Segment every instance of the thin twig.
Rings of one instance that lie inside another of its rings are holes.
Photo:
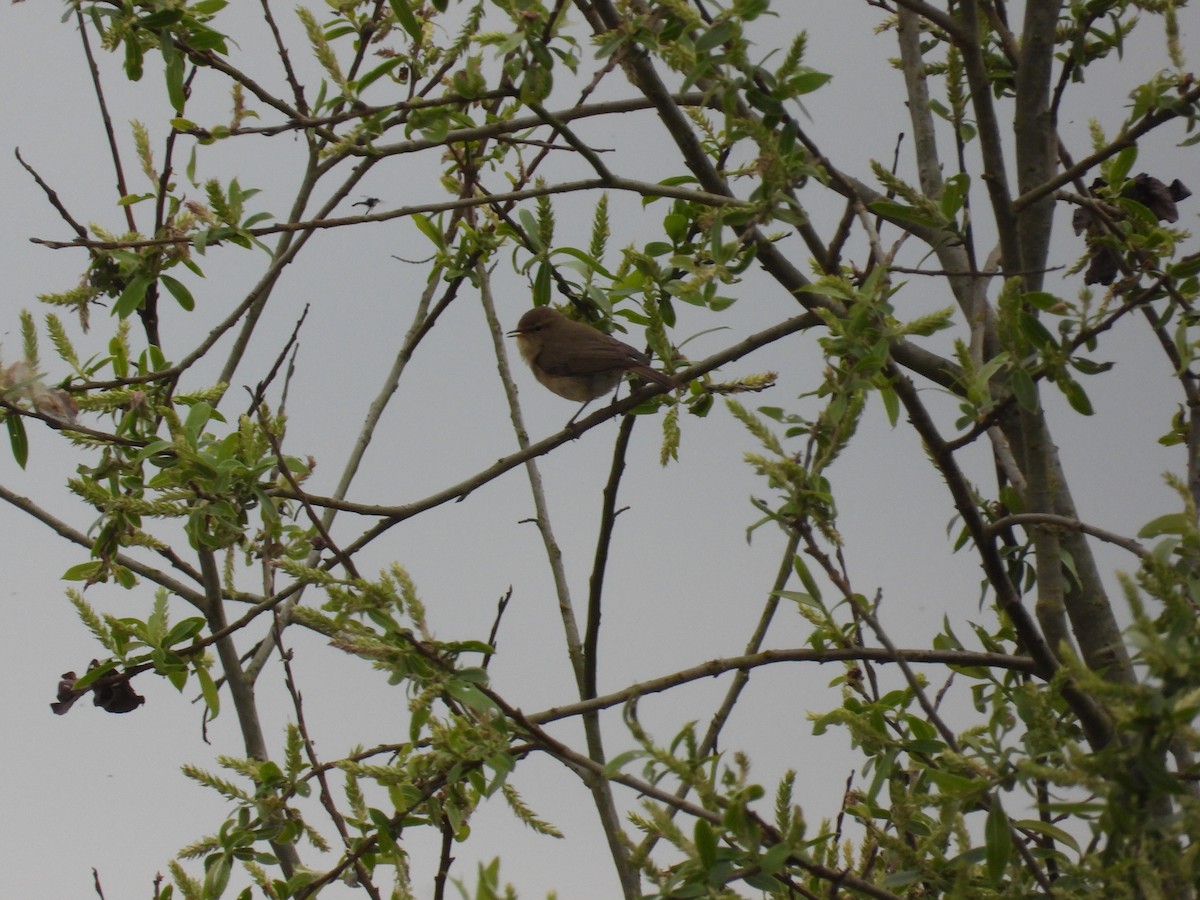
[[[584,673],[581,700],[587,700],[596,696],[600,629],[604,582],[613,533],[618,514],[616,506],[621,479],[625,468],[625,460],[636,417],[626,415],[621,421],[613,449],[609,477],[604,489],[595,554],[590,579],[583,648],[584,660]]]
[[[993,668],[1038,674],[1036,662],[1028,657],[976,651],[917,649],[889,649],[858,646],[817,650],[806,648],[765,650],[755,653],[710,661],[585,701],[554,707],[528,715],[530,721],[543,724],[580,715],[588,711],[612,708],[640,697],[665,691],[683,684],[716,677],[731,672],[740,673],[764,666],[793,662],[825,663],[855,661],[868,661],[881,664],[894,663],[901,659],[912,664]]]
[[[283,668],[285,685],[289,693],[296,716],[296,723],[310,767],[318,783],[321,802],[339,834],[346,849],[351,850],[354,843],[346,824],[345,818],[337,807],[326,775],[328,768],[322,765],[318,757],[305,720],[302,697],[296,683],[291,663],[292,651],[285,649],[282,643],[280,628],[274,628],[272,632]],[[382,900],[379,890],[372,882],[371,874],[361,860],[355,859],[355,870],[358,883],[373,900]]]
[[[92,81],[116,176],[119,197],[126,197],[129,193],[126,184],[119,148],[116,138],[111,116],[109,112],[100,77],[100,72],[92,51],[82,5],[77,3],[74,8],[76,21]],[[127,204],[123,207],[130,231],[136,231],[133,215],[132,206]]]
[[[497,647],[498,633],[502,619],[512,598],[513,592],[511,584],[505,593],[498,601],[496,614],[486,643],[493,649],[484,655],[481,666],[486,672]]]
[[[378,213],[333,217],[322,215],[310,220],[296,220],[245,229],[246,234],[256,237],[310,232],[362,224],[383,222],[420,215],[474,208],[499,203],[513,204],[546,196],[591,191],[623,191],[650,198],[673,198],[713,207],[751,209],[751,204],[737,198],[669,185],[665,185],[622,177],[583,179],[444,201],[400,207]],[[52,249],[69,249],[82,248],[96,250],[136,249],[180,244],[180,237],[168,238],[143,238],[125,241],[88,240],[60,241],[31,237],[30,242]]]
[[[995,535],[1008,526],[1046,525],[1087,534],[1106,542],[1119,546],[1142,559],[1152,558],[1152,553],[1137,541],[1069,517],[1047,513],[1023,513],[1009,515],[988,524],[988,532]]]
[[[88,231],[73,218],[60,199],[56,191],[52,189],[31,165],[25,162],[21,155],[19,148],[15,148],[13,153],[20,164],[30,175],[46,196],[47,200],[58,212],[60,216],[76,233],[81,240],[87,240]]]

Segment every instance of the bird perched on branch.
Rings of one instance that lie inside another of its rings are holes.
[[[671,389],[684,387],[681,382],[650,367],[648,357],[639,350],[587,325],[568,318],[550,307],[537,307],[526,312],[509,335],[516,337],[520,354],[541,384],[561,397],[584,403],[568,423],[572,424],[591,400],[611,392],[627,372]]]

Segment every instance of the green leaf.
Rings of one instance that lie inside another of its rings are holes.
[[[1044,291],[1033,291],[1022,294],[1022,299],[1028,304],[1042,310],[1049,310],[1059,305],[1062,301],[1052,293]]]
[[[257,779],[263,786],[272,787],[282,784],[286,779],[284,773],[276,763],[269,761],[265,761],[259,766],[257,774]]]
[[[426,215],[416,214],[410,218],[414,225],[440,250],[445,250],[445,245],[444,237],[441,232]]]
[[[1177,263],[1168,267],[1167,271],[1170,276],[1177,279],[1184,279],[1200,273],[1200,253],[1184,258]]]
[[[1083,374],[1088,375],[1100,374],[1111,370],[1115,365],[1112,361],[1102,362],[1098,362],[1084,358],[1072,358],[1068,361],[1072,367]]]
[[[245,219],[241,228],[248,229],[261,222],[270,220],[274,218],[273,214],[269,212],[263,211],[254,214]]]
[[[26,466],[28,455],[28,440],[22,417],[11,412],[6,415],[6,423],[14,459],[23,470]]]
[[[92,684],[100,678],[114,671],[118,668],[118,660],[108,660],[104,662],[92,667],[81,677],[76,679],[73,686],[75,690],[82,690]]]
[[[1055,381],[1065,396],[1072,408],[1083,415],[1092,415],[1094,411],[1090,400],[1081,385],[1069,376],[1063,374]]]
[[[224,35],[212,29],[193,24],[187,41],[191,47],[198,50],[211,50],[220,55],[228,55],[229,51]]]
[[[179,22],[183,15],[183,10],[169,9],[152,13],[140,18],[136,22],[136,26],[150,30],[162,29]],[[160,39],[169,39],[169,34],[163,33],[159,35]]]
[[[394,855],[399,855],[399,848],[393,836],[391,823],[388,816],[379,809],[373,807],[367,812],[375,829],[375,835],[380,846],[385,852]]]
[[[113,313],[124,319],[137,310],[142,304],[148,289],[154,280],[142,274],[131,279],[113,306]]]
[[[517,214],[526,237],[535,253],[543,253],[546,249],[541,239],[541,231],[537,219],[531,210],[521,209]]]
[[[193,638],[202,631],[206,621],[200,617],[190,617],[175,624],[164,637],[161,643],[165,646],[173,646]]]
[[[232,866],[232,857],[224,853],[209,856],[205,862],[206,874],[205,872],[204,897],[220,897],[228,884]]]
[[[126,567],[118,565],[114,563],[111,567],[111,571],[116,582],[121,586],[127,589],[131,589],[137,585],[137,579],[133,572]]]
[[[808,593],[794,591],[780,590],[772,592],[772,595],[784,599],[794,602],[800,605],[811,607],[817,609],[822,609],[821,604]]]
[[[808,71],[797,75],[787,81],[787,88],[792,95],[801,95],[810,93],[817,90],[831,80],[832,74],[816,71]]]
[[[415,743],[419,739],[422,729],[429,719],[431,715],[429,708],[422,706],[413,711],[410,717],[410,740]]]
[[[804,586],[809,595],[819,604],[821,601],[821,595],[820,590],[811,573],[803,559],[799,554],[795,554],[792,561],[794,570]]]
[[[1119,152],[1114,158],[1108,172],[1108,180],[1111,185],[1116,185],[1125,180],[1138,156],[1138,147],[1134,145]]]
[[[733,23],[727,20],[717,23],[698,38],[695,44],[695,48],[698,53],[706,53],[718,46],[727,43],[738,31]]]
[[[617,755],[606,763],[603,770],[603,774],[605,778],[610,778],[620,773],[623,767],[627,764],[637,759],[645,757],[647,752],[639,749],[624,752]]]
[[[576,260],[579,264],[567,264],[583,273],[596,273],[607,279],[615,281],[617,276],[604,267],[599,261],[592,256],[572,247],[561,247],[552,251],[552,255],[564,255]],[[669,246],[665,252],[671,252]]]
[[[946,179],[940,203],[941,212],[947,219],[952,221],[963,206],[963,202],[970,185],[970,179],[966,174],[960,173]]]
[[[494,702],[474,685],[463,681],[453,680],[446,685],[446,693],[466,706],[478,712],[490,713],[496,710]]]
[[[1052,333],[1033,315],[1023,309],[1018,311],[1017,318],[1022,334],[1033,346],[1043,350],[1056,349],[1058,344]]]
[[[963,798],[975,796],[980,792],[980,785],[978,781],[961,775],[934,768],[928,768],[925,773],[931,782],[937,786],[941,793],[950,797]],[[910,753],[913,748],[909,747]]]
[[[415,42],[420,43],[423,37],[423,33],[420,25],[414,15],[408,0],[389,0],[392,11],[399,23]]]
[[[870,211],[887,219],[902,222],[908,222],[928,227],[942,227],[945,223],[940,221],[923,210],[894,201],[888,200],[878,200],[868,205]]]
[[[135,35],[130,35],[125,42],[125,69],[128,80],[136,82],[140,80],[143,74],[143,58],[142,49]]]
[[[1189,516],[1184,513],[1173,513],[1155,518],[1140,529],[1137,537],[1144,538],[1151,538],[1166,534],[1181,535],[1192,528],[1194,524]]]
[[[898,421],[900,409],[900,404],[898,396],[892,387],[884,385],[877,390],[884,405],[886,415],[892,428],[896,427]]]
[[[545,263],[541,263],[538,267],[534,280],[533,291],[534,306],[545,306],[549,304],[551,299],[552,278],[551,267]]]
[[[185,311],[192,311],[195,306],[195,301],[189,290],[183,284],[173,277],[165,275],[161,275],[160,280]]]
[[[671,239],[677,243],[683,241],[687,234],[689,223],[688,217],[677,213],[671,213],[664,217],[663,224],[664,230]]]
[[[769,875],[759,873],[746,875],[743,879],[748,886],[773,896],[787,896],[783,893],[786,887],[779,880]]]
[[[168,96],[174,110],[177,114],[182,113],[186,103],[186,94],[184,83],[185,61],[183,55],[175,45],[170,34],[164,29],[159,36],[159,45],[165,64],[165,74]]]
[[[359,93],[384,75],[389,73],[398,67],[407,63],[406,58],[397,56],[386,60],[382,63],[367,72],[360,78],[356,82]]]
[[[210,404],[202,401],[193,405],[190,409],[183,425],[185,432],[194,437],[198,436],[200,431],[212,416],[213,410]]]
[[[918,881],[924,876],[919,870],[901,870],[888,875],[883,879],[882,884],[884,887],[892,890],[905,887]]]
[[[703,819],[697,819],[694,828],[694,839],[700,861],[706,870],[710,869],[715,865],[717,858],[717,836],[710,823]]]
[[[785,843],[780,843],[773,846],[759,858],[758,863],[761,872],[766,875],[770,875],[780,870],[784,865],[791,854],[791,848]]]
[[[1064,830],[1048,822],[1036,819],[1025,819],[1013,822],[1014,826],[1024,831],[1032,831],[1047,836],[1079,853],[1080,847],[1075,837]]]
[[[456,676],[465,682],[486,685],[489,680],[488,675],[486,670],[480,667],[468,667],[457,670]],[[491,650],[485,645],[479,645],[486,650]],[[478,652],[480,647],[471,648]]]
[[[1008,820],[998,796],[993,796],[991,802],[985,827],[986,863],[988,874],[994,885],[999,885],[1007,868],[1012,851],[1012,837]]]
[[[128,206],[132,206],[142,201],[155,198],[155,194],[151,193],[145,193],[141,194],[132,194],[121,197],[118,201],[118,206],[124,207]]]
[[[103,563],[98,560],[92,560],[69,568],[61,577],[62,580],[71,581],[87,581],[97,573],[102,567]]]

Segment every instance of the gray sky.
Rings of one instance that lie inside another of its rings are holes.
[[[214,769],[216,755],[243,753],[231,705],[201,738],[200,709],[158,679],[138,678],[147,706],[128,716],[108,716],[84,703],[60,719],[47,709],[58,676],[101,653],[64,598],[58,576],[85,556],[5,506],[0,525],[10,537],[0,655],[5,681],[0,852],[6,897],[88,897],[95,866],[108,898],[149,897],[151,878],[183,844],[216,830],[226,806],[179,774],[183,762]],[[658,468],[659,419],[639,420],[629,458],[605,605],[602,692],[741,650],[759,614],[785,542],[779,530],[764,526],[748,545],[744,530],[759,517],[746,498],[768,494],[741,458],[758,447],[720,407],[703,422],[684,416],[680,463]],[[222,409],[236,415],[283,345],[302,306],[311,303],[289,406],[288,452],[319,458],[311,490],[328,494],[410,320],[425,270],[393,258],[421,259],[430,251],[404,220],[320,235],[284,276]],[[59,24],[60,4],[6,5],[0,35],[0,75],[9,87],[0,168],[5,289],[0,299],[0,349],[7,364],[19,356],[18,310],[41,311],[34,295],[74,285],[84,254],[36,247],[29,236],[67,239],[67,230],[10,153],[17,146],[80,220],[122,230],[109,161],[73,24]],[[574,695],[550,582],[523,471],[518,468],[467,497],[395,527],[357,562],[365,575],[398,560],[415,578],[439,639],[486,638],[499,596],[514,588],[491,673],[499,691],[527,712],[570,701]],[[869,596],[883,589],[882,617],[897,645],[925,646],[946,614],[957,623],[992,618],[978,607],[980,573],[971,555],[951,555],[945,532],[953,507],[909,428],[890,429],[876,402],[832,475],[855,589]],[[466,477],[516,449],[477,296],[468,292],[452,306],[406,374],[350,495],[355,500],[390,503],[413,501]],[[1051,418],[1083,518],[1125,535],[1178,504],[1161,483],[1163,470],[1182,471],[1182,455],[1156,445],[1178,398],[1158,347],[1132,321],[1118,328],[1100,358],[1120,360],[1113,372],[1085,381],[1098,415]],[[862,2],[786,2],[759,40],[810,29],[809,65],[835,74],[831,87],[805,100],[813,136],[843,168],[867,180],[869,159],[890,161],[897,133],[910,130],[887,59],[897,53],[893,35],[871,33],[879,13]],[[555,762],[533,758],[512,779],[539,815],[559,825],[569,837],[559,843],[522,830],[500,806],[480,811],[455,873],[474,883],[471,861],[499,855],[522,896],[601,897],[614,891],[586,791]],[[835,814],[849,766],[842,737],[813,738],[807,715],[838,702],[824,687],[840,670],[794,665],[757,671],[723,744],[749,750],[756,779],[769,789],[788,767],[803,771],[800,800],[811,824]],[[404,697],[365,664],[294,628],[287,633],[318,751],[326,758],[407,735]],[[577,608],[582,613],[615,421],[539,460]],[[266,264],[263,254],[220,248],[202,260],[207,279],[186,278],[199,307],[188,317],[164,303],[166,355],[178,359],[242,297]],[[300,161],[285,141],[248,139],[201,150],[199,172],[264,189],[251,203],[282,216]],[[1112,99],[1164,61],[1156,25],[1149,26],[1124,56],[1099,67],[1062,124],[1082,156],[1090,115],[1114,132],[1126,110]],[[681,308],[679,338],[719,325],[729,329],[700,337],[686,348],[698,359],[796,311],[793,301],[750,271],[722,318]],[[31,427],[31,459],[24,473],[0,450],[0,479],[81,528],[92,523],[61,486],[80,461],[53,434]],[[797,336],[723,370],[728,377],[777,368],[778,387],[743,402],[816,412],[814,401],[795,399],[818,384],[823,360],[811,334]],[[675,158],[647,114],[580,130],[585,139],[617,150],[608,161],[623,173],[651,179],[674,172]],[[108,99],[126,151],[131,117],[149,124],[159,160],[165,117],[158,62],[148,58],[144,82],[131,87],[120,78],[118,57],[102,55]],[[390,207],[437,197],[432,158],[381,165],[361,188]],[[684,721],[707,719],[726,682],[705,682],[640,705],[662,742]],[[275,84],[275,66],[253,6],[245,3],[217,24],[238,37],[237,61]],[[515,368],[523,408],[534,439],[556,431],[575,410]],[[653,235],[667,207],[614,196],[611,252]],[[1199,190],[1194,149],[1177,151],[1177,125],[1135,167]],[[131,593],[104,584],[88,589],[89,602],[116,615],[146,615],[153,590],[144,584]],[[277,748],[289,715],[274,663],[259,682],[268,741]],[[585,244],[594,197],[556,199],[561,245]],[[500,316],[510,328],[531,301],[502,256],[495,278]],[[227,98],[202,81],[188,117],[207,124],[227,119]],[[416,834],[406,837],[420,891],[428,891],[437,848]],[[950,303],[935,280],[935,290],[905,289],[897,303],[903,317]],[[786,611],[767,639],[769,647],[801,646],[809,628]],[[805,194],[821,231],[842,209],[814,190]],[[1073,262],[1082,247],[1060,218],[1056,263]],[[110,324],[102,309],[81,346],[100,353]],[[194,374],[188,388],[202,387],[229,351],[226,338],[208,369]],[[1200,14],[1184,10],[1185,48],[1200,34]],[[986,489],[991,462],[982,445],[971,462]],[[1132,569],[1132,559],[1102,548],[1103,567]],[[926,393],[948,428],[957,405]],[[609,754],[629,746],[613,714]],[[342,516],[336,534],[346,540],[365,526]],[[134,191],[146,186],[130,155],[126,171]],[[46,341],[42,356],[52,378],[62,377]],[[1185,228],[1200,209],[1194,200],[1180,209]],[[570,158],[547,177],[579,171]],[[799,263],[807,257],[796,238],[787,239]],[[304,59],[308,87],[318,79]],[[577,727],[555,729],[576,741]]]

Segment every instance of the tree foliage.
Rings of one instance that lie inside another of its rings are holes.
[[[823,149],[833,122],[807,118],[804,102],[836,82],[807,64],[809,39],[779,2],[683,0],[346,0],[288,11],[260,3],[274,58],[240,51],[262,37],[228,31],[225,0],[78,0],[64,4],[101,87],[116,77],[142,83],[170,111],[123,136],[106,117],[119,194],[110,210],[69,210],[34,160],[22,160],[73,236],[39,242],[82,263],[78,285],[39,298],[57,311],[21,316],[22,357],[3,366],[0,404],[15,461],[28,464],[31,429],[52,429],[74,448],[79,525],[64,523],[7,484],[0,496],[80,548],[67,593],[103,658],[60,682],[56,713],[88,695],[107,712],[150,715],[135,687],[158,676],[239,721],[245,753],[184,772],[232,810],[182,852],[158,897],[313,897],[339,881],[369,896],[516,896],[522,861],[492,861],[469,873],[452,865],[479,808],[492,803],[551,841],[561,833],[509,781],[532,755],[555,758],[588,790],[624,897],[1186,897],[1200,879],[1195,717],[1200,703],[1199,383],[1194,360],[1200,258],[1182,225],[1189,197],[1186,173],[1138,169],[1146,144],[1193,146],[1200,91],[1179,47],[1180,0],[865,1],[892,40],[912,130],[896,156],[860,171]],[[723,416],[744,425],[747,461],[762,483],[751,528],[782,529],[786,544],[757,628],[730,656],[601,695],[598,674],[604,572],[622,561],[612,544],[625,454],[635,422],[661,422],[661,461],[669,466]],[[289,439],[286,413],[304,315],[270,360],[247,352],[266,307],[281,302],[285,272],[325,231],[355,232],[397,222],[427,246],[410,327],[331,496],[307,490],[315,461]],[[441,640],[427,622],[426,603],[400,557],[376,574],[361,562],[387,530],[466,496],[524,466],[559,601],[576,700],[539,713],[489,680],[496,639]],[[953,548],[979,564],[984,606],[978,623],[952,617],[920,647],[897,647],[847,561],[832,472],[871,408],[889,418],[895,441],[920,445],[944,486]],[[472,476],[406,502],[374,486],[375,504],[346,499],[384,408],[447,311],[479,300],[520,449]],[[1121,350],[1111,331],[1131,319],[1161,346],[1180,410],[1158,435],[1125,436],[1177,448],[1176,503],[1130,538],[1082,521],[1051,432],[1093,413],[1094,386]],[[531,442],[522,420],[492,289],[501,274],[522,279],[535,305],[551,304],[643,343],[686,389],[646,385],[548,438]],[[755,752],[728,723],[755,670],[836,664],[837,703],[813,714],[815,735],[845,735],[859,773],[838,810],[809,810],[796,772],[765,786],[751,775]],[[323,759],[311,741],[285,643],[303,628],[405,694],[409,729],[393,743]],[[571,603],[536,460],[620,415],[587,604]],[[1161,70],[1143,83],[1125,82],[1108,112],[1125,116],[1113,134],[1092,123],[1090,146],[1075,146],[1059,127],[1086,79],[1120,66],[1127,41],[1151,26],[1166,34]],[[638,699],[723,674],[726,698],[708,722],[665,736],[638,715]],[[727,375],[722,367],[786,344],[823,356],[823,379],[805,397],[763,396],[775,373]],[[747,283],[795,308],[701,360],[687,358],[682,320],[738,329]],[[206,333],[185,324],[216,299],[226,260],[251,256],[257,280]],[[274,659],[295,708],[282,735],[263,731],[255,685]],[[262,155],[264,143],[281,163],[272,205],[221,149]],[[406,839],[425,829],[441,836],[442,856],[431,883],[415,881]],[[381,170],[410,189],[405,202],[350,199]],[[635,112],[648,136],[611,152],[596,141]],[[804,646],[770,647],[765,634],[783,616],[807,623]],[[88,589],[107,582],[131,591],[121,616],[93,606]],[[1128,575],[1105,572],[1094,554],[1099,541],[1129,552]],[[630,196],[656,216],[649,236],[621,202]],[[986,446],[995,471],[979,473],[966,461]],[[247,403],[227,389],[239,377],[257,382]],[[565,210],[588,238],[563,240]],[[1069,294],[1046,274],[1067,266]],[[553,724],[580,724],[574,743]]]

